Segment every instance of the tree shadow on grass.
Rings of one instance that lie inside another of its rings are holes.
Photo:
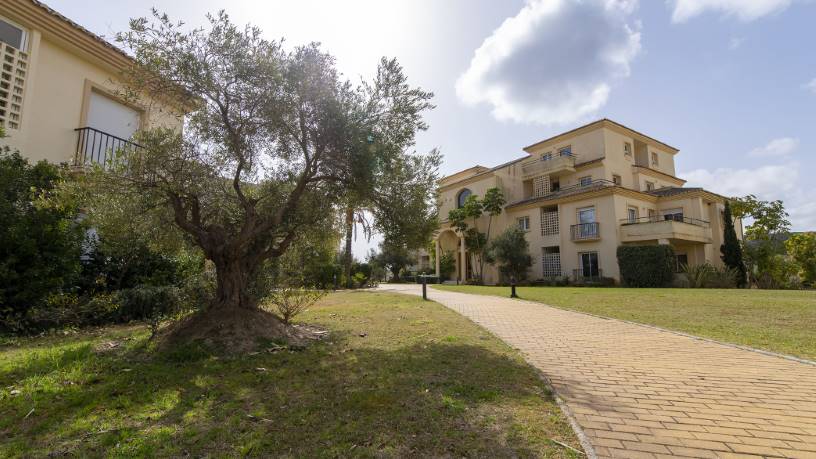
[[[430,342],[393,349],[348,346],[349,335],[334,335],[333,344],[319,343],[301,352],[266,353],[237,359],[218,359],[193,351],[144,357],[140,348],[126,353],[96,356],[87,366],[88,375],[75,384],[37,393],[36,400],[0,399],[0,415],[14,420],[0,424],[0,436],[9,439],[8,447],[28,448],[36,455],[52,452],[85,455],[237,455],[302,457],[438,456],[479,457],[538,456],[546,451],[565,456],[571,455],[547,442],[549,437],[569,442],[572,434],[567,423],[560,417],[550,395],[533,370],[517,360],[478,345]],[[35,413],[23,420],[31,402],[37,405]],[[27,368],[46,373],[48,365]],[[76,356],[64,355],[68,362]]]

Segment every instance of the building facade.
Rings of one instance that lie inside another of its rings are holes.
[[[615,251],[620,244],[667,244],[672,246],[677,256],[677,266],[707,263],[721,265],[719,248],[723,240],[723,214],[725,198],[700,188],[684,188],[685,181],[675,176],[675,157],[679,151],[675,148],[608,119],[603,119],[523,148],[528,156],[491,168],[476,166],[446,177],[439,181],[439,210],[442,223],[434,239],[437,253],[453,253],[456,260],[456,270],[452,277],[461,282],[472,279],[477,269],[475,259],[467,252],[462,235],[457,233],[446,219],[449,211],[461,206],[469,195],[483,196],[488,189],[496,187],[502,190],[507,202],[502,214],[495,218],[491,227],[491,238],[514,224],[525,231],[534,263],[527,276],[530,280],[569,276],[573,280],[607,277],[621,280]],[[490,284],[504,281],[495,266],[485,264],[483,281]],[[482,232],[487,226],[487,216],[476,222]],[[742,236],[740,223],[736,221],[738,236]]]
[[[114,152],[138,147],[129,141],[138,129],[160,126],[181,129],[182,121],[178,110],[151,100],[148,96],[138,98],[138,102],[120,97],[119,76],[133,64],[127,54],[40,2],[33,0],[4,0],[0,13],[0,123],[7,136],[0,143],[11,146],[33,161],[44,159],[54,163],[65,163],[81,166],[94,162],[102,162]]]

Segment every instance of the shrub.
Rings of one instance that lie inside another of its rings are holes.
[[[151,338],[155,336],[162,321],[176,315],[180,310],[181,303],[179,288],[172,286],[140,286],[119,291],[120,307],[116,314],[118,321],[123,322],[131,320],[145,320],[151,328]]]
[[[715,274],[715,270],[713,266],[707,263],[703,264],[689,265],[684,266],[683,269],[688,279],[689,287],[692,288],[704,288],[710,281]]]
[[[449,279],[454,272],[456,268],[456,260],[455,255],[453,251],[444,251],[441,255],[439,260],[440,270],[440,282]]]
[[[361,272],[356,272],[352,277],[353,285],[354,283],[355,288],[361,288],[366,286],[367,285],[368,277],[365,273]]]
[[[291,324],[291,319],[303,312],[325,295],[325,290],[307,289],[300,287],[286,286],[282,286],[273,290],[262,304],[266,309],[271,309],[271,312],[278,314],[286,325]]]
[[[79,271],[79,267],[83,230],[76,220],[77,208],[69,203],[54,205],[50,199],[63,178],[61,169],[44,161],[32,165],[17,152],[11,153],[7,147],[0,147],[0,328],[15,332],[23,331],[31,327],[27,315],[31,308],[43,306],[49,296],[61,293],[71,286]]]
[[[669,286],[673,279],[673,268],[675,261],[674,249],[667,245],[641,245],[639,246],[618,246],[617,255],[622,281],[625,285],[632,287],[662,287]]]
[[[556,277],[551,277],[539,279],[533,282],[532,285],[545,286],[567,286],[569,283],[569,276],[558,276]]]
[[[695,288],[734,288],[738,286],[741,275],[740,270],[726,266],[719,268],[715,267],[708,263],[695,265],[683,266],[684,273],[688,281],[688,287]]]

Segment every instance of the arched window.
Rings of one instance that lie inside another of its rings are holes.
[[[469,189],[464,189],[459,192],[459,193],[457,197],[457,208],[462,208],[464,205],[467,199],[472,193]]]

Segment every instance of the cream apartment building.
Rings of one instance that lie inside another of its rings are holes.
[[[182,120],[168,106],[154,103],[146,96],[142,102],[127,101],[118,96],[118,77],[133,63],[127,54],[40,2],[33,0],[1,0],[0,16],[0,123],[7,135],[0,143],[11,146],[33,161],[44,159],[54,163],[65,163],[80,166],[103,161],[115,151],[139,148],[129,140],[138,129],[157,126],[181,128]]]
[[[528,277],[532,280],[562,276],[578,279],[605,277],[621,279],[615,251],[621,244],[667,244],[672,246],[677,256],[677,265],[702,263],[721,264],[719,249],[723,239],[723,214],[725,198],[700,188],[684,188],[685,181],[675,175],[675,159],[678,149],[608,119],[603,119],[525,147],[527,156],[492,168],[475,166],[444,178],[439,182],[439,210],[442,224],[435,237],[436,252],[452,252],[456,258],[455,278],[460,281],[472,278],[474,262],[466,250],[461,235],[452,229],[447,217],[450,210],[461,206],[469,194],[481,196],[492,187],[501,188],[507,200],[503,213],[493,222],[492,237],[514,224],[525,230],[534,262]],[[502,280],[496,267],[485,265],[484,283],[496,283]],[[482,217],[479,226],[482,231],[486,228],[487,217]],[[742,229],[737,221],[738,237]]]

